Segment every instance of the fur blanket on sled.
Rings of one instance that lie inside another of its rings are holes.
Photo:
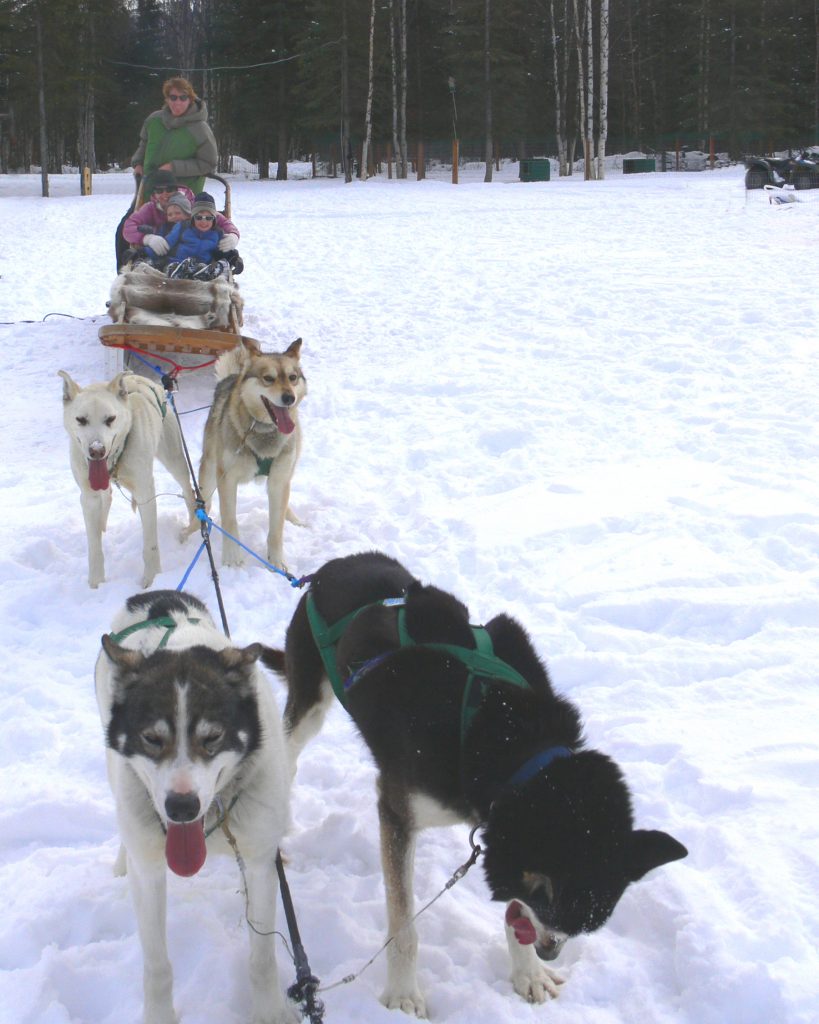
[[[198,329],[225,327],[229,325],[231,307],[235,308],[240,323],[243,302],[237,286],[226,278],[203,281],[169,279],[165,274],[144,263],[121,272],[112,284],[108,310],[113,322],[120,323],[175,326]]]

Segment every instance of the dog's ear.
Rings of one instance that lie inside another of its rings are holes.
[[[225,668],[230,669],[238,668],[251,665],[259,659],[263,651],[263,645],[260,643],[255,643],[243,648],[237,648],[229,647],[218,652],[218,656]]]
[[[58,370],[58,375],[63,378],[63,401],[66,405],[74,399],[81,389],[79,385],[75,382],[67,372],[63,370]]]
[[[688,851],[684,846],[667,833],[659,831],[634,830],[631,836],[631,854],[627,867],[628,875],[631,881],[636,881],[641,878],[649,871],[670,862],[687,857]]]
[[[101,639],[102,648],[111,661],[119,668],[127,670],[134,670],[138,668],[144,660],[143,656],[140,652],[124,648],[114,642],[109,634],[104,634]]]
[[[128,392],[125,386],[125,379],[130,373],[130,371],[122,371],[115,376],[108,384],[108,389],[120,399],[124,401],[128,400]]]
[[[285,351],[284,354],[293,358],[298,359],[300,355],[300,351],[302,346],[302,339],[299,337],[292,342]]]

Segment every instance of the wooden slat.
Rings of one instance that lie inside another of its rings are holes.
[[[98,334],[103,345],[110,346],[130,345],[134,347],[151,351],[162,351],[198,354],[212,354],[217,355],[234,348],[242,341],[249,343],[251,347],[258,348],[258,342],[253,339],[234,333],[229,330],[195,329],[170,326],[136,325],[123,323],[100,326]]]

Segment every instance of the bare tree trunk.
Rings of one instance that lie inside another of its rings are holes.
[[[37,73],[40,133],[41,189],[42,197],[49,197],[48,162],[48,145],[45,98],[43,59],[42,17],[41,6],[39,2],[36,7],[35,16],[37,55]]]
[[[583,133],[584,159],[584,177],[587,181],[590,176],[590,165],[589,140],[586,133],[587,115],[587,108],[590,103],[590,98],[587,93],[587,80],[585,70],[586,64],[584,58],[585,25],[581,22],[580,11],[580,5],[583,4],[583,13],[585,18],[587,0],[574,0],[574,19],[575,39],[578,63],[578,79],[577,88],[580,113],[580,120]]]
[[[180,72],[185,77],[190,78],[197,62],[196,58],[203,33],[203,19],[201,15],[202,0],[165,0],[165,17],[170,36],[174,43]]]
[[[814,142],[819,144],[819,0],[814,3],[814,16],[815,32],[814,45],[815,49],[814,60]],[[732,20],[735,15],[732,9]]]
[[[698,46],[699,79],[698,88],[698,127],[700,135],[700,148],[705,149],[705,141],[710,131],[709,104],[710,48],[710,11],[707,4],[707,0],[701,0]]]
[[[400,28],[399,32],[400,46],[400,160],[401,171],[400,177],[404,179],[408,178],[408,152],[406,127],[407,123],[406,113],[408,84],[407,61],[407,0],[399,0]]]
[[[558,37],[555,13],[554,0],[550,0],[551,25],[554,79],[556,136],[558,152],[559,176],[565,176],[571,173],[568,161],[566,126],[565,89],[561,88],[562,77],[558,44]],[[560,37],[563,41],[563,58],[564,70],[568,60],[568,54],[565,45],[566,34],[562,32]]]
[[[287,77],[290,67],[289,63],[280,63],[276,69],[278,79],[277,83],[278,103],[277,148],[277,165],[276,180],[280,181],[288,179],[289,125],[288,121],[287,84]],[[279,54],[283,54],[287,51],[284,24],[284,4],[279,2],[276,13],[277,25],[277,49]]]
[[[350,131],[349,96],[348,51],[347,8],[347,0],[342,0],[342,37],[341,70],[341,159],[346,183],[351,183],[353,174],[352,161],[352,149]]]
[[[586,33],[586,44],[585,48],[586,60],[586,113],[584,139],[584,174],[585,180],[591,180],[594,176],[593,154],[595,77],[594,70],[592,28],[592,0],[585,0],[585,6],[584,17]]]
[[[399,119],[398,84],[397,47],[397,34],[395,4],[394,0],[389,0],[390,24],[390,50],[391,72],[392,120],[392,129],[393,149],[396,159],[396,177],[401,178],[400,168]]]
[[[600,0],[599,25],[599,45],[600,49],[599,80],[598,125],[596,163],[597,161],[596,176],[601,181],[605,176],[605,168],[604,163],[608,129],[608,93],[609,71],[609,0]]]
[[[484,49],[484,75],[485,97],[485,173],[484,182],[492,182],[493,175],[492,114],[492,95],[490,47],[491,33],[491,0],[485,0],[484,7],[485,20]]]
[[[369,36],[368,67],[368,89],[365,118],[365,136],[363,144],[360,177],[365,180],[368,176],[369,160],[369,154],[372,136],[372,113],[374,86],[374,36],[376,9],[376,0],[371,0]]]

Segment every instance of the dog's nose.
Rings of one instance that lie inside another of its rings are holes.
[[[284,405],[287,406],[294,404],[295,400],[295,394],[288,392],[284,392],[281,396],[281,400]]]
[[[89,457],[93,460],[98,460],[103,458],[106,453],[104,444],[100,441],[95,441],[88,445],[88,449]]]
[[[165,807],[166,813],[170,821],[177,823],[183,823],[195,820],[200,813],[200,800],[194,793],[181,793],[171,792],[166,796]]]
[[[538,941],[534,947],[538,957],[542,960],[549,961],[553,960],[559,955],[566,941],[565,937],[554,935],[549,935],[545,941]]]

